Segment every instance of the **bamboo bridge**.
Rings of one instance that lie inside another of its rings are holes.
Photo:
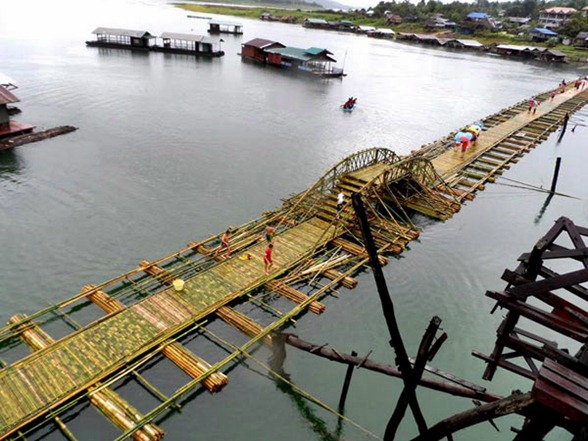
[[[319,315],[325,308],[320,299],[341,285],[351,290],[358,282],[354,277],[369,261],[350,202],[350,194],[361,194],[382,265],[388,261],[386,255],[401,253],[420,233],[411,216],[416,212],[441,220],[449,219],[462,205],[558,128],[566,116],[587,104],[588,92],[571,88],[550,100],[550,91],[537,97],[542,102],[535,115],[528,113],[525,101],[483,119],[485,127],[476,147],[468,149],[463,157],[453,150],[455,132],[402,158],[386,148],[367,149],[343,159],[304,192],[288,197],[280,208],[263,213],[261,217],[231,229],[231,257],[217,253],[221,235],[212,236],[155,261],[141,261],[136,269],[99,285],[88,285],[71,298],[29,316],[15,314],[0,332],[0,356],[22,343],[28,346],[33,353],[12,363],[0,362],[0,439],[22,439],[39,428],[54,424],[70,440],[76,439],[62,419],[63,414],[77,404],[88,401],[124,433],[117,439],[158,440],[165,434],[155,423],[156,419],[200,387],[217,393],[230,381],[223,368],[258,343],[271,344],[272,332],[286,326],[291,319],[308,311]],[[141,375],[142,368],[152,361],[165,356],[192,379],[168,397]],[[113,384],[127,377],[133,377],[161,402],[151,412],[142,414],[113,390]],[[187,336],[201,333],[227,348],[229,355],[217,360],[204,360],[180,342]],[[246,334],[250,338],[240,346],[225,341],[207,329],[207,324],[218,318]],[[267,244],[263,233],[269,224],[276,228],[273,272],[264,275],[263,254]],[[239,310],[245,304],[261,307],[272,319],[260,324]],[[56,340],[42,327],[57,320],[64,322],[72,332]],[[77,312],[98,307],[104,316],[83,326],[74,318]],[[290,309],[281,312],[272,302],[276,297],[286,299]],[[346,204],[338,211],[336,194],[341,191],[346,195]],[[465,381],[459,387],[467,389]]]

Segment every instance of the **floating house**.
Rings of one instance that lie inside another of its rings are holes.
[[[396,34],[393,30],[385,28],[381,28],[383,29],[377,29],[371,30],[367,32],[367,36],[371,38],[386,39],[394,39]]]
[[[92,32],[97,35],[97,40],[85,42],[89,46],[122,49],[128,49],[144,51],[152,51],[168,53],[214,57],[219,57],[225,54],[220,48],[220,41],[214,41],[210,37],[201,35],[176,33],[166,32],[157,37],[151,34],[147,31],[143,31],[109,28],[105,28],[101,27]]]
[[[242,44],[241,58],[253,60],[271,65],[324,77],[340,77],[345,76],[343,69],[332,66],[337,61],[331,57],[332,53],[325,49],[313,47],[306,49],[292,47],[288,47],[278,42],[259,38],[257,38]]]
[[[481,51],[486,49],[486,46],[476,40],[470,39],[451,39],[446,41],[444,45],[446,47],[454,48],[459,49],[466,49],[479,50]]]
[[[10,112],[7,104],[15,103],[20,101],[13,93],[4,86],[0,85],[0,139],[21,134],[32,132],[35,127],[31,125],[10,120]]]
[[[264,63],[267,62],[268,52],[267,54],[266,50],[271,49],[284,48],[285,46],[281,43],[265,39],[260,38],[256,38],[245,43],[241,45],[241,54],[242,58],[250,59]]]
[[[144,51],[148,51],[155,37],[148,32],[143,30],[134,30],[100,27],[91,32],[97,36],[97,39],[93,41],[86,41],[86,45],[97,47],[120,48]]]
[[[151,50],[160,52],[202,56],[219,57],[225,54],[220,48],[220,41],[214,41],[209,37],[200,35],[165,32],[159,37],[163,43],[151,46]]]
[[[535,59],[543,61],[560,62],[566,62],[565,55],[564,53],[551,49],[540,47],[512,45],[498,45],[490,49],[492,52],[501,55],[505,55],[525,59]]]
[[[326,20],[322,19],[306,18],[303,22],[302,26],[307,28],[324,29],[330,29],[330,25],[329,24]]]
[[[243,26],[241,23],[224,21],[217,20],[209,20],[209,26],[208,33],[223,33],[236,34],[238,35],[243,34]]]
[[[343,69],[334,67],[332,64],[337,61],[333,58],[329,56],[333,54],[325,49],[313,47],[306,49],[291,47],[284,47],[282,48],[266,49],[267,57],[267,63],[273,65],[287,68],[302,72],[324,77],[341,77],[345,76]]]

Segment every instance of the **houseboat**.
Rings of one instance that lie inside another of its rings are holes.
[[[86,46],[98,47],[115,48],[130,49],[140,51],[149,51],[155,37],[148,32],[143,30],[135,30],[100,27],[91,32],[96,35],[96,40],[90,41],[86,41]]]
[[[285,46],[279,42],[257,38],[242,44],[241,55],[242,59],[249,59],[275,66],[295,71],[314,75],[322,77],[341,77],[345,76],[343,69],[332,66],[337,61],[331,57],[332,53],[326,49],[313,47],[306,49]]]
[[[166,32],[157,37],[147,31],[129,30],[125,29],[105,28],[101,27],[96,29],[93,34],[97,35],[97,40],[85,42],[88,46],[109,48],[137,50],[147,52],[151,51],[178,54],[212,57],[219,57],[225,54],[220,47],[220,41],[214,41],[210,37],[201,35]]]
[[[386,39],[393,40],[395,37],[395,33],[393,30],[385,28],[380,28],[382,29],[374,29],[367,32],[367,36],[371,38]]]
[[[305,18],[302,24],[302,26],[306,28],[321,29],[330,29],[330,25],[329,24],[326,20],[322,19],[309,18]]]
[[[0,142],[7,138],[18,135],[32,132],[35,127],[29,124],[17,122],[10,119],[10,111],[8,105],[21,101],[6,87],[0,84]],[[0,150],[3,149],[0,145]]]
[[[565,54],[559,51],[542,47],[513,45],[504,45],[501,44],[490,47],[490,52],[495,54],[518,58],[527,60],[530,59],[534,59],[542,61],[559,62],[566,62],[566,58]]]
[[[306,49],[291,47],[285,47],[281,48],[267,49],[268,56],[267,60],[268,64],[286,68],[323,77],[341,77],[345,76],[343,69],[331,65],[337,61],[331,57],[332,53],[325,49],[313,47]]]
[[[209,20],[209,26],[208,33],[226,33],[239,35],[243,34],[243,26],[241,23],[224,21],[216,20]]]
[[[166,32],[160,35],[159,39],[161,39],[162,43],[151,46],[151,50],[159,52],[190,55],[214,57],[219,57],[225,54],[220,48],[220,41],[213,41],[210,37],[199,35]]]
[[[256,38],[245,43],[241,45],[241,57],[244,59],[248,59],[264,63],[268,62],[267,61],[268,54],[265,50],[271,49],[284,48],[285,46],[281,43],[265,39],[260,38]]]

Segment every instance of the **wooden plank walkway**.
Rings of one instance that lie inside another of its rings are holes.
[[[274,244],[274,267],[271,276],[264,275],[263,255],[266,245],[264,240],[245,238],[247,246],[232,253],[231,257],[188,276],[182,292],[176,292],[173,287],[162,289],[130,306],[116,309],[104,317],[7,367],[0,371],[0,440],[4,440],[19,429],[111,376],[133,360],[145,354],[153,352],[168,339],[231,302],[285,274],[333,240],[345,234],[351,226],[352,210],[349,203],[340,219],[332,203],[336,193],[328,195],[319,192],[308,196],[316,214],[288,227],[287,221]],[[507,138],[576,96],[579,92],[572,89],[548,102],[542,102],[534,116],[522,111],[485,130],[476,147],[468,149],[463,158],[457,153],[450,150],[434,157],[432,163],[437,173],[444,178],[453,175],[463,169],[482,153],[494,148]],[[331,191],[341,185],[348,196],[353,191],[358,191],[393,168],[396,156],[381,149],[376,155],[377,160],[361,165],[360,155],[348,164],[351,171],[333,178]],[[419,234],[393,217],[373,220],[380,232],[376,239],[396,252],[402,251],[408,242]],[[352,254],[363,255],[363,246],[340,240]],[[433,192],[423,192],[424,197],[433,197]],[[202,247],[204,251],[210,253],[211,247]],[[159,280],[164,285],[171,280]],[[187,249],[198,250],[196,245]],[[448,209],[449,215],[456,211]],[[377,157],[380,152],[385,158]]]
[[[470,146],[461,158],[461,152],[453,150],[448,151],[433,159],[432,162],[438,174],[444,178],[448,178],[463,169],[465,165],[472,162],[483,153],[495,147],[508,137],[522,129],[530,123],[551,112],[565,102],[578,95],[583,92],[570,87],[565,93],[561,93],[555,96],[553,100],[545,101],[538,106],[535,115],[525,111],[515,115],[509,119],[483,132],[477,142],[475,147]]]

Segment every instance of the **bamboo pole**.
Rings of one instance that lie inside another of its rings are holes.
[[[138,420],[142,417],[135,409],[112,391],[108,389],[105,389],[100,393],[93,395],[91,401],[108,419],[123,430],[127,430],[134,425],[134,419]],[[39,351],[49,346],[54,343],[53,339],[37,325],[29,319],[25,314],[12,316],[8,323],[20,323],[16,329],[20,337],[35,351]],[[156,441],[163,438],[163,432],[153,424],[149,424],[134,433],[133,438],[137,441]],[[71,433],[60,420],[56,423],[68,438]],[[132,416],[127,413],[131,412]]]
[[[173,343],[163,348],[161,352],[191,377],[196,379],[211,368],[211,365],[197,356],[186,348],[178,343]],[[228,377],[222,373],[215,372],[203,380],[202,384],[212,393],[221,390],[228,382]]]
[[[232,308],[224,306],[215,311],[217,316],[230,325],[240,330],[251,337],[255,337],[263,332],[263,327],[250,318]],[[266,345],[271,346],[271,335],[264,336],[263,341]]]
[[[301,292],[283,283],[272,281],[266,284],[265,286],[272,291],[292,301],[297,303],[301,303],[307,299],[308,299],[308,296]],[[326,309],[325,305],[317,301],[310,304],[308,309],[312,312],[316,314],[321,314]]]

